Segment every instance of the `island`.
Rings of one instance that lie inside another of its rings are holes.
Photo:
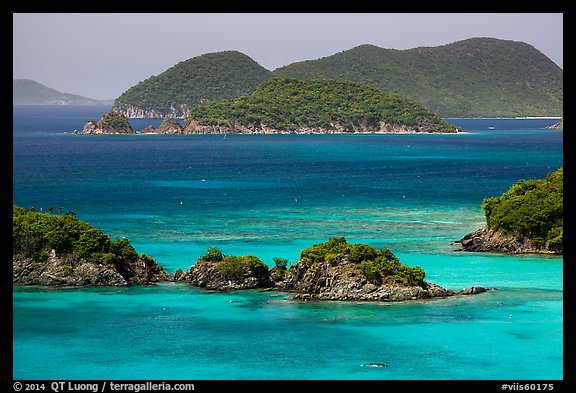
[[[33,80],[25,79],[13,79],[13,104],[16,105],[103,105],[110,106],[114,103],[114,99],[100,100],[85,97],[68,93],[64,93],[39,83]]]
[[[34,208],[28,209],[13,204],[13,283],[17,285],[70,286],[109,286],[150,285],[171,279],[164,269],[149,256],[143,253],[138,254],[130,244],[129,240],[124,238],[115,240],[110,239],[103,231],[83,221],[77,219],[74,211],[56,215],[51,207],[49,213],[36,212]]]
[[[276,265],[271,269],[255,255],[233,256],[225,256],[218,248],[210,247],[205,254],[185,272],[178,270],[173,278],[177,281],[182,281],[208,290],[219,291],[250,289],[260,289],[281,291],[294,293],[294,299],[302,301],[369,301],[392,302],[441,298],[459,295],[469,295],[487,292],[483,286],[474,286],[465,290],[455,291],[424,281],[425,273],[419,266],[413,268],[401,263],[388,248],[378,250],[366,244],[349,244],[344,237],[334,237],[323,243],[316,244],[301,251],[299,261],[294,265],[287,268],[287,261],[280,258],[274,258]]]
[[[410,267],[404,264],[387,248],[379,250],[369,245],[348,243],[344,237],[334,237],[323,243],[315,244],[301,251],[299,260],[295,265],[288,267],[288,260],[274,257],[275,266],[271,268],[255,255],[231,256],[225,255],[216,247],[211,247],[186,271],[178,269],[172,277],[151,257],[143,253],[138,254],[126,238],[113,240],[102,231],[86,222],[77,219],[74,211],[56,215],[51,207],[48,213],[13,205],[13,284],[64,287],[113,287],[135,285],[153,285],[163,282],[176,282],[216,292],[253,289],[294,293],[293,299],[300,301],[370,301],[391,302],[443,298],[458,295],[471,295],[487,291],[482,285],[455,291],[425,281],[425,271],[419,267]]]
[[[547,175],[544,179],[522,180],[510,187],[506,192],[499,196],[484,199],[482,206],[486,220],[485,226],[465,236],[456,242],[461,244],[463,251],[488,252],[495,252],[511,254],[536,253],[563,254],[563,167]]]
[[[297,134],[386,133],[459,133],[460,128],[449,124],[436,114],[410,98],[391,92],[387,92],[356,82],[321,79],[302,79],[275,77],[258,85],[252,94],[192,108],[188,111],[184,131],[188,133],[205,134],[276,134],[280,133]]]
[[[101,119],[96,123],[93,119],[89,119],[83,127],[82,134],[133,134],[137,132],[132,127],[127,117],[118,112],[112,110],[103,115]]]

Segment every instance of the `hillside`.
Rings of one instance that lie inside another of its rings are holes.
[[[209,53],[183,61],[160,74],[149,78],[128,89],[115,102],[116,109],[129,117],[183,117],[189,108],[224,99],[229,99],[252,93],[258,84],[274,76],[300,78],[325,78],[361,82],[385,91],[393,91],[412,98],[444,117],[504,117],[527,116],[561,116],[563,112],[563,70],[535,48],[525,43],[491,38],[473,38],[435,47],[422,47],[404,50],[386,49],[371,45],[362,45],[324,58],[294,63],[271,71],[266,70],[249,57],[237,51]]]
[[[438,116],[418,103],[406,97],[390,92],[386,92],[355,82],[315,79],[302,80],[287,78],[274,78],[260,84],[253,94],[230,100],[223,100],[204,106],[192,108],[187,116],[185,132],[194,133],[275,133],[279,132],[302,133],[345,133],[402,132],[457,132],[458,128],[448,124]]]
[[[270,71],[262,67],[249,57],[237,51],[223,51],[225,52],[209,53],[183,61],[156,76],[152,76],[129,89],[117,98],[114,104],[115,110],[119,111],[132,118],[139,117],[182,117],[189,108],[223,99],[233,98],[253,92],[257,85],[270,77]]]
[[[321,59],[299,62],[279,68],[272,72],[276,75],[299,78],[327,78],[356,81],[387,91],[392,91],[409,96],[443,117],[497,117],[534,116],[561,116],[563,108],[563,71],[553,62],[540,52],[526,43],[488,38],[473,38],[437,47],[422,47],[405,50],[385,49],[372,45],[363,45]]]
[[[61,92],[43,85],[35,81],[27,79],[13,79],[13,104],[42,105],[103,105],[110,104],[112,100],[97,100],[76,95]]]

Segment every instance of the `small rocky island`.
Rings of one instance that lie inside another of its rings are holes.
[[[115,111],[110,111],[104,115],[97,123],[91,119],[88,120],[83,127],[82,134],[132,134],[136,133],[127,118],[122,114]]]
[[[222,291],[246,289],[264,289],[295,293],[294,299],[305,301],[374,301],[391,302],[449,297],[457,295],[468,295],[486,292],[485,288],[478,286],[458,291],[450,290],[424,281],[425,272],[420,267],[412,268],[400,263],[389,249],[379,250],[364,244],[349,244],[343,237],[329,239],[326,243],[316,244],[302,251],[300,259],[296,265],[287,268],[285,259],[275,258],[276,266],[270,268],[254,255],[236,256],[224,256],[218,248],[212,248],[185,272],[178,270],[174,277],[175,281],[181,281],[209,290]]]
[[[486,226],[468,234],[458,241],[464,251],[485,252],[494,252],[512,254],[537,253],[556,254],[563,255],[563,167],[547,175],[545,179],[521,180],[500,196],[484,199],[482,206],[486,219]]]
[[[72,211],[64,214],[40,213],[13,205],[13,283],[17,285],[72,286],[109,286],[150,285],[171,279],[161,266],[144,253],[138,255],[127,239],[112,240],[100,230],[76,218]]]

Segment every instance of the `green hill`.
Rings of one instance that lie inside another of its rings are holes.
[[[258,84],[275,76],[303,79],[316,78],[355,81],[386,91],[392,91],[412,98],[444,117],[504,117],[527,116],[561,116],[563,112],[563,70],[535,48],[523,42],[486,38],[473,38],[435,47],[422,47],[404,50],[386,49],[371,45],[363,45],[320,59],[297,62],[269,72],[249,57],[237,51],[209,53],[183,61],[158,75],[150,77],[127,90],[115,102],[116,109],[129,117],[149,117],[184,116],[188,109],[223,99],[230,99],[252,93]]]
[[[207,104],[221,99],[232,98],[251,93],[259,83],[270,77],[270,71],[262,67],[249,57],[237,51],[223,51],[225,52],[209,53],[183,61],[156,76],[152,76],[129,89],[117,98],[114,104],[115,108],[130,117],[160,117],[173,116],[180,117],[184,115],[188,108]]]
[[[61,92],[41,84],[35,81],[27,79],[13,79],[13,104],[42,105],[98,105],[96,104],[106,105],[111,104],[110,100],[97,100],[71,94]]]
[[[260,84],[251,95],[215,102],[206,106],[192,108],[187,118],[186,132],[246,132],[253,133],[287,131],[300,133],[305,132],[458,132],[457,128],[447,123],[437,115],[413,100],[395,93],[386,92],[355,82],[315,79],[302,80],[287,78],[274,78]]]
[[[437,47],[422,47],[405,50],[385,49],[372,45],[363,45],[324,58],[294,63],[274,70],[275,75],[299,78],[327,78],[356,81],[387,91],[392,91],[411,97],[444,117],[470,117],[561,116],[563,112],[563,71],[553,62],[527,43],[489,38],[473,38]]]

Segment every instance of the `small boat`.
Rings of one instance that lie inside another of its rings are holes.
[[[489,126],[488,128],[489,130],[493,130],[496,128],[493,126]]]

